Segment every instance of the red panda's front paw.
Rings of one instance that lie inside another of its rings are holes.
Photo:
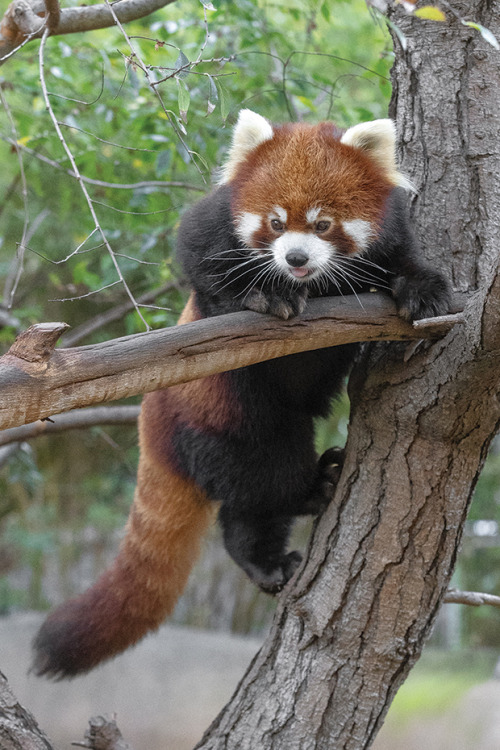
[[[408,277],[401,275],[394,278],[391,283],[392,290],[400,316],[406,320],[411,321],[448,314],[450,307],[450,293],[448,283],[441,274],[429,269],[420,269],[418,273]]]
[[[243,303],[246,308],[261,313],[267,313],[285,320],[296,316],[305,310],[307,299],[307,288],[301,287],[296,290],[288,290],[284,293],[280,293],[273,291],[265,292],[261,289],[253,288],[246,296]]]

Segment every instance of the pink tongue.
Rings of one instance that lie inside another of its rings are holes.
[[[295,277],[300,278],[307,276],[309,274],[309,270],[307,268],[303,267],[291,267],[291,272]]]

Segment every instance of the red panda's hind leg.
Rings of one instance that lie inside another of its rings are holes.
[[[285,552],[293,517],[283,516],[272,518],[238,514],[223,505],[219,514],[226,550],[233,559],[259,588],[267,593],[276,594],[283,588],[296,571],[302,559],[302,555],[298,551]]]

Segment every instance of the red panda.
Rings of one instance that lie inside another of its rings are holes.
[[[124,540],[114,563],[87,592],[50,613],[35,638],[35,673],[67,678],[86,671],[135,643],[170,614],[194,563],[201,538],[217,509],[227,552],[263,591],[280,592],[302,560],[298,551],[287,551],[288,533],[295,516],[321,512],[341,471],[342,453],[332,448],[318,460],[314,447],[313,419],[326,414],[353,362],[357,346],[347,345],[292,355],[183,384],[145,396],[139,425],[140,451],[137,488]],[[409,184],[396,168],[394,126],[388,119],[361,124],[342,132],[331,123],[273,125],[257,113],[241,111],[219,187],[185,212],[178,235],[178,256],[193,290],[179,323],[247,308],[287,319],[303,311],[309,297],[355,293],[376,286],[393,293],[400,315],[410,320],[447,313],[450,293],[445,278],[422,262],[406,216],[404,188]]]

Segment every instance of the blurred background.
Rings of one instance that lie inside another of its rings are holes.
[[[331,119],[343,127],[387,115],[393,45],[384,20],[360,1],[282,0],[243,0],[227,4],[186,0],[126,26],[128,41],[117,28],[52,38],[46,44],[44,72],[51,106],[83,177],[109,247],[104,246],[47,111],[40,82],[37,41],[29,44],[0,69],[0,352],[6,351],[18,332],[35,322],[63,320],[73,327],[62,339],[62,346],[84,345],[175,323],[188,293],[173,256],[175,233],[182,210],[209,190],[229,142],[231,128],[241,107],[250,107],[274,121]],[[276,603],[253,587],[225,554],[216,527],[207,539],[202,556],[169,624],[139,647],[89,677],[64,685],[50,685],[24,676],[29,662],[29,642],[45,611],[89,586],[115,554],[133,495],[138,454],[135,420],[119,426],[98,424],[90,428],[0,445],[0,668],[61,749],[81,737],[90,714],[117,711],[119,725],[137,750],[190,749],[229,697],[269,628]],[[491,607],[469,607],[444,605],[426,652],[397,697],[376,748],[476,748],[490,750],[500,747],[500,684],[494,677],[500,646],[500,611]],[[454,580],[458,588],[500,594],[500,442],[495,441],[478,483]],[[345,443],[349,408],[346,396],[331,419],[318,424],[318,450]],[[294,544],[304,547],[311,527],[302,521],[296,528]]]

